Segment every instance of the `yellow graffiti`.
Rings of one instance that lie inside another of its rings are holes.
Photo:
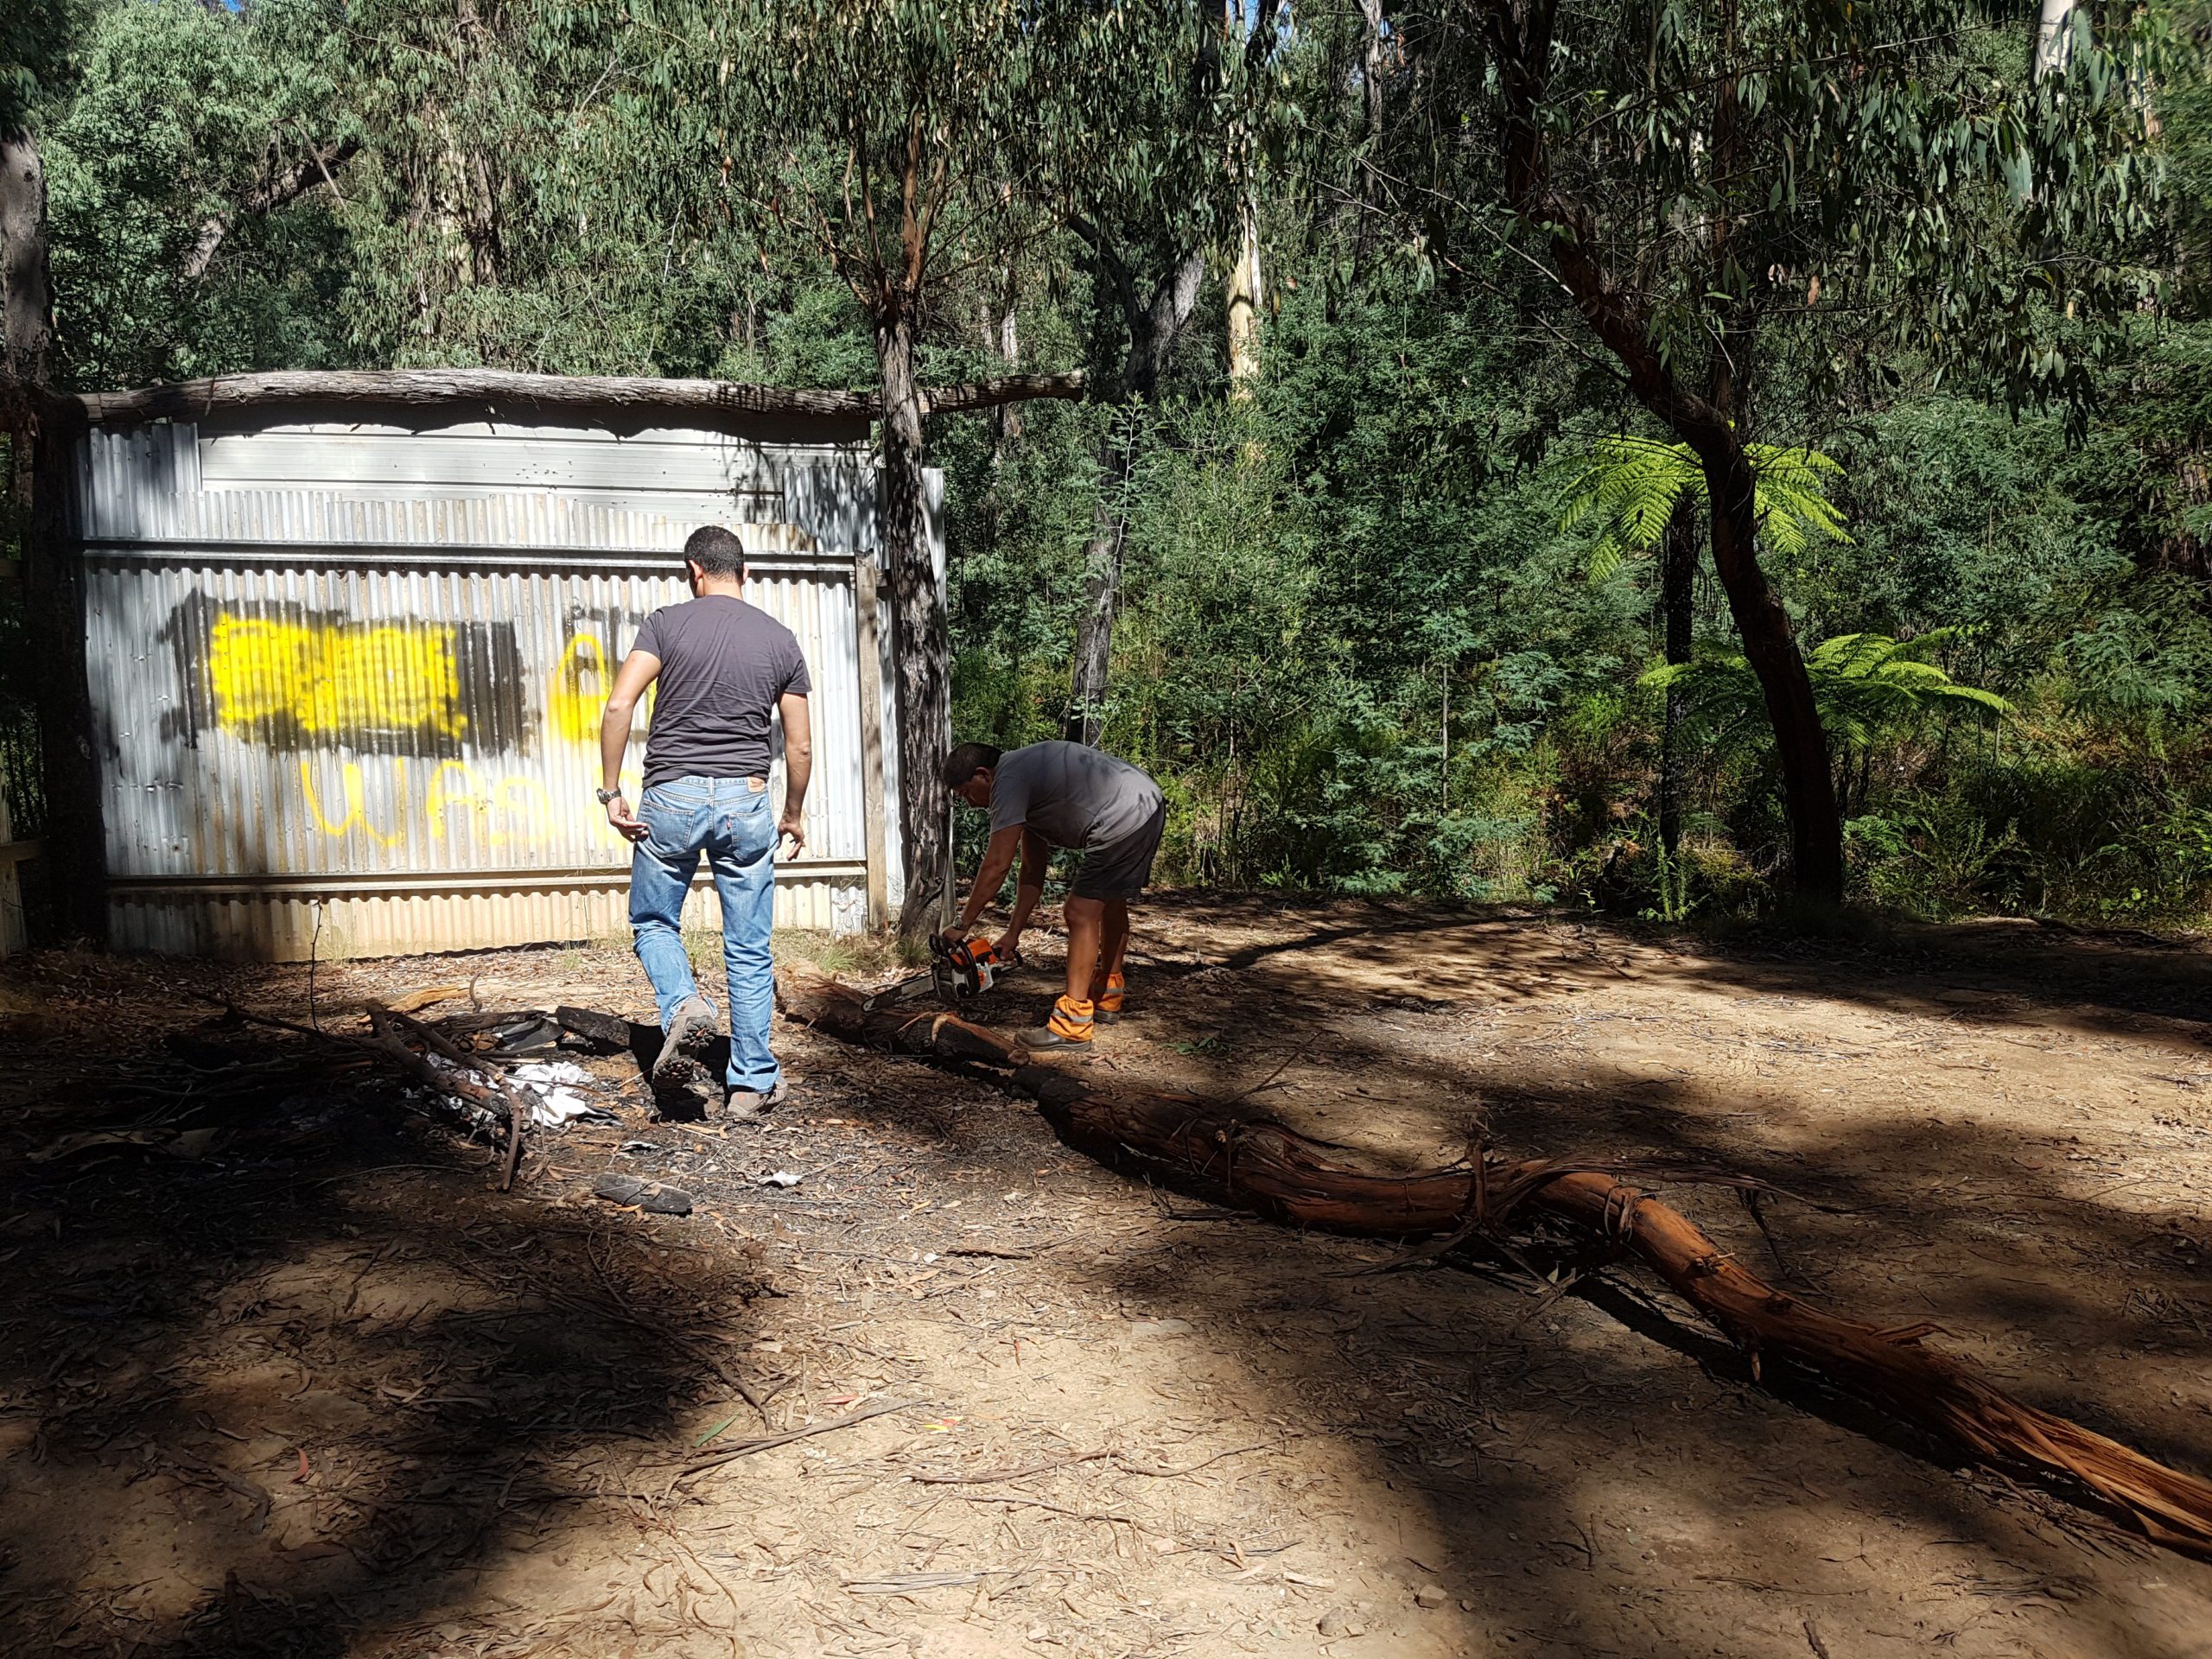
[[[299,772],[308,819],[326,835],[340,839],[357,830],[377,847],[392,848],[419,842],[442,842],[457,835],[468,836],[484,849],[551,843],[568,832],[592,838],[600,826],[597,810],[577,806],[566,822],[545,782],[526,773],[486,774],[463,760],[438,761],[423,782],[417,764],[396,757],[371,765],[389,768],[393,810],[392,827],[387,833],[369,822],[363,765],[347,761],[340,767],[346,811],[334,821],[326,804],[327,792],[318,791],[318,762],[302,760]],[[423,811],[419,825],[410,811],[410,777],[421,785]]]
[[[518,838],[530,842],[550,839],[557,828],[556,810],[550,792],[540,780],[521,773],[503,778],[496,786],[495,808],[505,821],[518,830]]]
[[[548,724],[556,734],[571,743],[596,742],[610,685],[602,645],[594,635],[582,632],[570,638],[550,680],[547,693]],[[592,690],[584,689],[588,674],[595,683]]]
[[[223,613],[211,628],[207,668],[219,725],[248,733],[283,723],[308,736],[338,736],[350,732],[423,730],[453,740],[465,736],[469,721],[462,711],[453,626],[437,625],[302,625]]]
[[[386,849],[401,844],[408,837],[407,771],[400,766],[394,767],[394,826],[391,834],[381,833],[369,823],[365,808],[362,769],[359,763],[346,762],[342,766],[342,781],[346,814],[341,821],[333,824],[318,798],[313,762],[303,759],[300,764],[302,785],[308,813],[326,835],[340,838],[357,827],[367,840]]]
[[[425,793],[425,809],[430,837],[442,840],[448,834],[448,814],[457,809],[472,815],[476,823],[481,826],[487,846],[498,847],[506,840],[491,824],[492,798],[479,780],[474,769],[463,761],[449,760],[440,763],[432,776]]]

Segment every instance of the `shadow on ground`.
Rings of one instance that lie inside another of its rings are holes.
[[[339,1656],[373,1636],[381,1651],[450,1651],[448,1618],[505,1604],[551,1643],[607,1620],[663,1637],[662,1653],[704,1639],[664,1567],[716,1593],[634,1492],[664,1483],[678,1419],[728,1392],[700,1351],[741,1335],[760,1279],[753,1258],[683,1247],[642,1217],[549,1208],[534,1194],[492,1192],[494,1157],[425,1127],[378,1076],[202,1109],[143,1024],[127,1019],[0,1048],[16,1097],[0,1130],[0,1391],[8,1458],[0,1510],[0,1596],[13,1652],[155,1656]],[[626,1548],[589,1560],[538,1548],[546,1521],[582,1505],[606,1508]],[[187,1132],[157,1150],[121,1141],[70,1150],[69,1136],[152,1122]]]

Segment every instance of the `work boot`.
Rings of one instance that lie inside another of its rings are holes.
[[[766,1110],[780,1105],[788,1098],[790,1092],[788,1079],[780,1076],[770,1091],[764,1093],[749,1090],[730,1089],[726,1095],[724,1115],[726,1121],[734,1123],[747,1124],[758,1122]]]
[[[1078,1000],[1062,995],[1057,1001],[1045,1027],[1020,1033],[1020,1040],[1033,1052],[1087,1050],[1093,1040],[1093,1003],[1088,1000]]]
[[[652,1067],[651,1084],[657,1090],[682,1086],[696,1080],[701,1073],[693,1050],[715,1036],[719,1021],[712,1003],[695,993],[680,1002],[664,1032],[664,1043]]]
[[[1103,986],[1093,986],[1092,992],[1095,1022],[1109,1025],[1117,1022],[1122,1014],[1125,993],[1125,976],[1120,972],[1107,976]]]

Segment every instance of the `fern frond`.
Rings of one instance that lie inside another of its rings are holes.
[[[1659,544],[1677,507],[1687,497],[1703,498],[1703,474],[1687,447],[1630,435],[1618,435],[1599,440],[1560,498],[1559,525],[1563,531],[1595,518],[1599,531],[1588,561],[1591,580],[1603,580],[1630,555],[1647,553]]]

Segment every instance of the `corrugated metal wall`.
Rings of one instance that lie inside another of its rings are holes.
[[[819,531],[874,537],[873,472],[854,451],[743,442],[721,434],[660,431],[633,441],[572,427],[290,429],[202,435],[182,424],[89,436],[81,472],[88,664],[99,730],[114,942],[126,947],[270,959],[457,949],[620,934],[626,929],[627,850],[594,801],[598,717],[613,671],[651,610],[688,597],[674,555],[699,522],[732,523],[757,550],[747,596],[793,628],[812,671],[816,760],[805,855],[779,868],[778,924],[844,931],[862,924],[865,876],[852,542],[825,544]],[[887,755],[895,753],[887,652],[881,662]],[[686,920],[714,925],[711,889],[702,884]],[[892,777],[887,845],[899,847]]]

